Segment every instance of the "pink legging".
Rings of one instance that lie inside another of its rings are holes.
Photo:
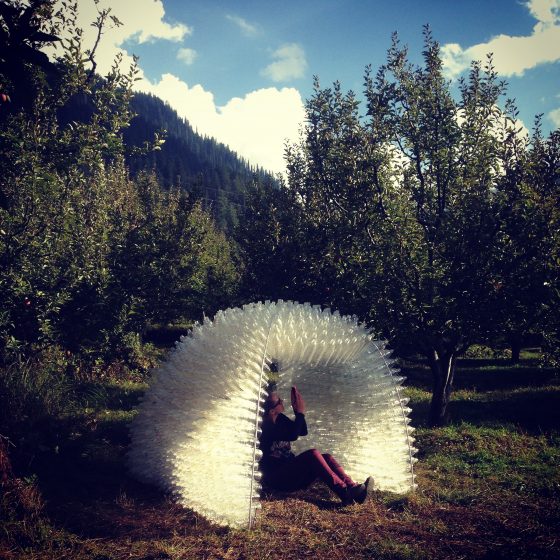
[[[267,473],[266,480],[269,485],[279,490],[290,491],[306,488],[318,478],[327,484],[331,489],[337,493],[348,487],[356,486],[354,482],[345,472],[331,454],[321,454],[317,449],[309,449]]]

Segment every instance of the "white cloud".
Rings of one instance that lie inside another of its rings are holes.
[[[560,3],[555,0],[533,0],[527,2],[527,6],[529,9],[531,14],[536,20],[545,24],[553,24],[558,21],[560,14]]]
[[[90,25],[97,18],[99,10],[110,8],[111,14],[119,19],[124,25],[116,26],[108,21],[96,52],[97,72],[101,74],[107,74],[112,66],[115,56],[119,53],[123,54],[122,67],[127,68],[132,62],[132,56],[122,49],[122,45],[128,40],[144,43],[159,40],[166,40],[174,42],[179,42],[192,33],[192,29],[183,23],[172,24],[164,21],[165,13],[162,0],[100,0],[97,7],[93,0],[80,0],[77,24],[83,31],[83,48],[88,49],[94,46],[97,30]]]
[[[124,24],[121,30],[121,36],[124,37],[136,36],[139,43],[143,43],[159,39],[164,39],[177,42],[182,41],[185,36],[192,34],[192,29],[185,24],[179,23],[173,25],[163,21],[165,13],[162,0],[121,0],[117,2],[100,1],[100,7],[104,4],[112,6],[112,11]]]
[[[446,73],[450,77],[454,78],[468,68],[472,60],[485,60],[487,53],[493,53],[494,66],[500,75],[507,76],[522,76],[525,71],[541,64],[550,63],[560,60],[560,0],[529,0],[526,5],[532,15],[537,21],[530,36],[511,36],[503,34],[497,36],[485,43],[481,43],[465,48],[456,43],[450,43],[442,46],[442,56]]]
[[[226,15],[226,19],[236,24],[243,34],[248,37],[253,37],[259,35],[259,30],[257,26],[248,22],[248,21],[243,18],[239,16],[231,15]]]
[[[233,98],[223,106],[216,106],[213,94],[199,85],[190,86],[172,74],[164,74],[157,83],[150,82],[140,68],[140,80],[135,85],[135,89],[152,93],[167,102],[200,133],[214,138],[226,145],[253,164],[274,172],[284,172],[284,141],[297,141],[299,127],[305,117],[303,101],[298,91],[292,88],[265,88],[248,93],[242,98]],[[124,55],[122,65],[125,70],[133,58],[122,47],[125,41],[135,40],[141,42],[156,40],[181,41],[192,32],[188,26],[180,23],[171,24],[164,21],[165,14],[161,0],[99,0],[99,10],[111,5],[113,14],[123,22],[123,26],[106,28],[96,54],[97,70],[100,74],[106,74],[110,69],[117,53]],[[89,25],[98,15],[93,0],[79,0],[79,25],[84,29],[84,48],[91,47],[95,40],[95,30]],[[180,48],[177,57],[188,64],[197,55],[193,49]]]
[[[177,59],[181,61],[187,65],[192,65],[197,57],[197,53],[194,49],[188,48],[181,48],[177,53]]]
[[[152,84],[146,80],[139,82],[139,88],[154,94],[167,102],[200,133],[213,137],[228,146],[251,163],[276,173],[282,173],[286,170],[283,157],[285,140],[296,142],[299,128],[305,117],[303,101],[298,91],[293,88],[270,88],[260,89],[249,93],[242,98],[233,98],[223,106],[216,106],[213,94],[199,85],[190,86],[172,74],[164,74],[158,83]]]
[[[556,108],[558,109],[553,110],[548,113],[548,116],[557,128],[560,128],[560,108]]]
[[[307,68],[307,64],[304,51],[302,47],[295,43],[283,45],[271,55],[276,60],[261,71],[262,75],[269,78],[275,82],[281,82],[303,77]]]
[[[494,105],[494,112],[487,117],[489,123],[491,123],[491,130],[493,135],[497,140],[502,141],[513,132],[521,140],[527,140],[530,136],[529,130],[522,119],[518,118],[513,121],[506,114],[498,105]],[[462,127],[465,125],[465,114],[463,109],[457,111],[456,116],[457,124]],[[495,119],[496,113],[499,117],[496,121]]]

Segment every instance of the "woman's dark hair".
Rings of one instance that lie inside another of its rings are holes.
[[[276,382],[269,382],[267,386],[268,397],[265,401],[264,406],[263,405],[265,414],[269,411],[272,407],[271,395],[277,391],[277,386]]]

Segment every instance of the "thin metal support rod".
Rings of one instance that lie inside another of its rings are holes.
[[[264,374],[264,368],[268,347],[270,336],[276,318],[275,314],[269,328],[265,344],[261,363],[261,367],[259,381],[259,390],[256,401],[255,414],[255,421],[253,445],[253,451],[252,466],[249,502],[249,529],[252,529],[254,524],[253,505],[253,499],[255,475],[255,464],[258,436],[259,410],[260,395]]]

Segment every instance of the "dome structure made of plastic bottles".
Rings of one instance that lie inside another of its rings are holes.
[[[413,431],[410,425],[408,400],[401,395],[401,384],[404,378],[399,376],[384,342],[374,339],[367,329],[353,318],[320,307],[280,300],[276,302],[255,303],[218,312],[213,321],[207,319],[179,341],[164,363],[156,371],[131,428],[131,445],[128,455],[130,470],[141,480],[154,483],[172,493],[178,502],[217,523],[237,527],[252,527],[260,502],[260,481],[258,440],[268,382],[273,378],[280,392],[288,394],[291,386],[295,384],[306,398],[309,435],[296,443],[295,452],[308,448],[318,448],[339,458],[352,478],[359,480],[372,476],[378,489],[402,493],[415,489]]]

